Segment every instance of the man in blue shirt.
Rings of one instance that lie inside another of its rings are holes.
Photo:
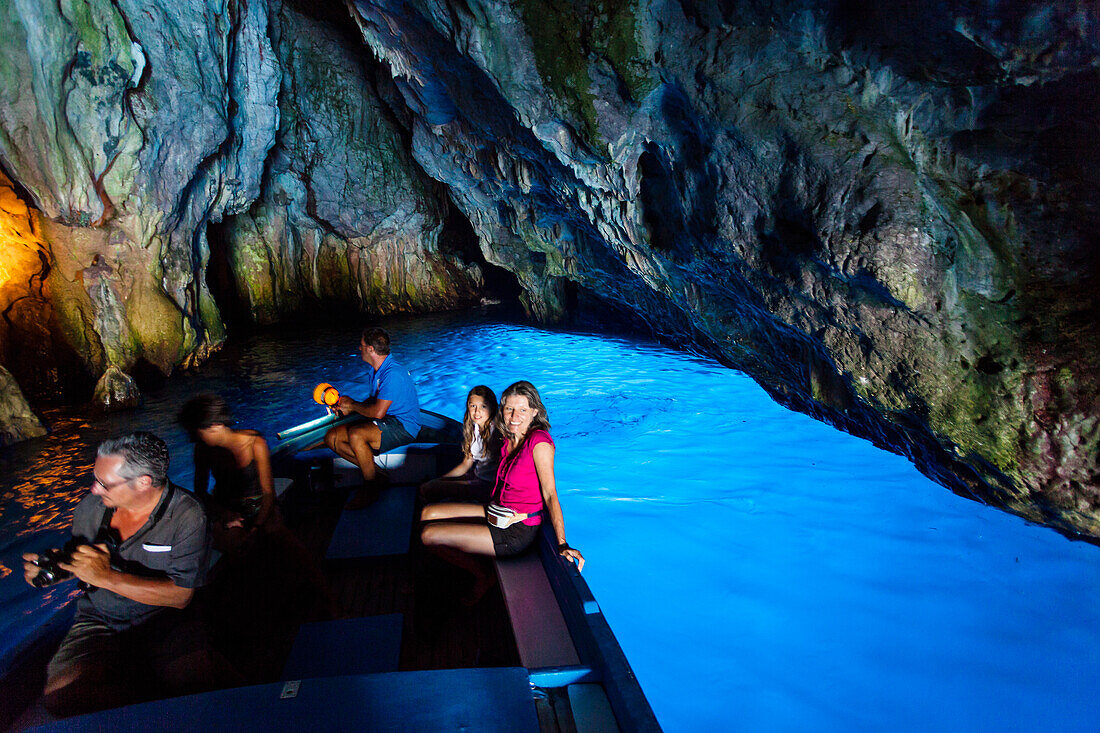
[[[340,456],[356,464],[361,469],[364,484],[347,508],[352,509],[367,506],[375,497],[382,484],[374,462],[375,455],[414,441],[420,427],[420,410],[417,392],[409,371],[395,361],[390,352],[390,336],[384,329],[373,327],[364,330],[360,342],[360,357],[369,365],[370,395],[362,402],[342,394],[334,409],[341,415],[356,413],[368,418],[366,422],[335,427],[326,432],[325,444]]]

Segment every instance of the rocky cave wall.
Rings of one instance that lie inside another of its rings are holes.
[[[203,0],[161,4],[132,0],[67,0],[47,4],[16,0],[0,7],[0,19],[10,30],[0,41],[0,162],[38,225],[26,243],[13,234],[11,249],[38,246],[43,255],[39,276],[20,292],[44,302],[8,319],[3,362],[17,375],[41,369],[65,371],[75,353],[80,371],[96,384],[95,402],[109,407],[132,405],[141,398],[130,372],[151,367],[163,373],[200,362],[226,338],[223,320],[205,277],[211,254],[208,233],[214,226],[224,241],[236,291],[259,323],[331,298],[366,313],[453,308],[476,300],[481,277],[478,266],[439,252],[438,237],[449,206],[440,188],[413,164],[390,113],[373,90],[375,63],[356,38],[352,44],[279,1]],[[38,399],[75,394],[38,381],[22,386]],[[0,225],[15,232],[19,221],[8,215]],[[22,342],[42,345],[32,355],[21,348]],[[51,335],[37,342],[31,333]]]
[[[611,0],[350,0],[365,41],[393,72],[413,119],[413,156],[432,177],[444,182],[477,231],[486,259],[516,273],[534,315],[550,319],[561,313],[563,284],[570,281],[639,316],[672,340],[707,351],[754,376],[780,401],[907,454],[926,472],[955,490],[1065,530],[1100,537],[1097,452],[1096,202],[1098,28],[1096,9],[1088,4],[799,2],[630,2]]]
[[[922,470],[951,488],[1068,532],[1100,538],[1096,297],[1100,23],[1094,3],[793,1],[597,0],[351,0],[342,4],[191,0],[168,9],[132,0],[39,4],[12,0],[5,20],[16,31],[0,44],[0,163],[40,216],[47,274],[38,286],[39,323],[79,354],[93,378],[146,361],[163,370],[197,361],[224,338],[221,316],[204,277],[213,256],[223,258],[247,312],[267,323],[319,302],[350,303],[372,312],[453,307],[477,298],[482,272],[439,246],[443,223],[456,209],[471,222],[485,262],[514,273],[531,316],[552,321],[565,315],[570,289],[583,289],[679,345],[706,351],[755,377],[777,400],[910,456]]]

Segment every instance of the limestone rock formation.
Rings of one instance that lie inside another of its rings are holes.
[[[138,407],[142,404],[142,396],[133,378],[114,365],[110,365],[95,386],[93,401],[100,409],[109,412],[121,411]]]
[[[360,42],[342,37],[340,26],[307,15],[288,4],[277,6],[270,27],[283,70],[277,142],[269,155],[262,195],[247,212],[228,219],[222,233],[229,266],[245,308],[258,322],[271,323],[313,304],[345,305],[354,302],[375,313],[440,310],[476,302],[481,275],[477,266],[441,252],[438,240],[449,208],[442,189],[415,165],[391,113],[378,95],[373,77],[374,61]]]
[[[5,365],[26,393],[38,399],[59,400],[87,386],[87,377],[73,348],[61,335],[53,305],[49,277],[51,269],[49,248],[43,237],[41,220],[37,212],[20,199],[9,179],[0,172],[0,364]]]
[[[46,435],[46,430],[31,409],[17,383],[9,371],[0,366],[0,446],[5,446],[31,438]]]
[[[250,64],[248,59],[271,59],[263,2],[230,10],[219,0],[198,0],[157,6],[134,0],[83,3],[7,3],[0,80],[0,151],[6,168],[44,215],[43,236],[51,251],[50,285],[63,335],[83,357],[91,374],[103,374],[110,365],[126,370],[142,359],[165,372],[201,357],[225,337],[196,263],[201,260],[206,221],[257,190],[264,153],[274,133],[274,118],[262,94],[273,87],[264,78],[278,75],[272,62]],[[254,84],[234,85],[232,79],[243,67],[253,72]],[[248,134],[234,134],[231,127],[242,118],[250,121]],[[233,97],[243,87],[247,95]]]
[[[191,0],[159,5],[138,0],[38,3],[18,1],[0,7],[0,19],[9,30],[0,40],[0,160],[41,222],[30,240],[43,254],[44,271],[11,299],[37,298],[45,315],[32,320],[83,362],[81,370],[96,380],[114,367],[126,374],[146,364],[164,372],[199,362],[225,339],[224,319],[207,283],[211,254],[208,232],[237,238],[228,244],[219,238],[216,267],[229,260],[255,318],[267,322],[310,301],[330,297],[345,309],[376,312],[454,307],[474,300],[480,275],[476,265],[440,253],[437,240],[448,207],[440,189],[415,167],[367,80],[374,63],[357,38],[341,38],[296,15],[277,0]],[[31,339],[24,331],[12,332],[11,350]],[[277,44],[284,23],[299,35]]]
[[[22,253],[43,253],[5,298],[39,314],[22,320],[70,347],[94,378],[146,362],[164,371],[200,360],[225,337],[222,307],[266,323],[318,306],[379,312],[457,307],[476,298],[483,282],[477,259],[447,246],[443,232],[461,216],[472,226],[483,261],[512,273],[533,318],[560,319],[576,300],[596,301],[751,374],[780,401],[905,454],[945,486],[1066,531],[1100,539],[1100,420],[1097,235],[1100,206],[1100,17],[1088,3],[935,0],[921,4],[784,0],[769,3],[685,0],[416,0],[191,0],[159,5],[133,0],[43,3],[13,0],[0,10],[10,32],[0,38],[0,163],[31,210],[15,215]]]
[[[429,174],[448,185],[480,237],[486,259],[514,271],[536,316],[555,318],[569,289],[579,286],[640,317],[658,331],[690,341],[751,374],[781,401],[911,456],[923,470],[956,490],[1072,532],[1100,537],[1096,292],[1096,178],[1099,24],[1095,11],[1056,4],[938,2],[916,5],[800,1],[775,3],[500,0],[348,0],[365,40],[391,68],[413,116],[413,153]]]

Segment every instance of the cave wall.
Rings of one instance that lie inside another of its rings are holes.
[[[549,322],[565,316],[572,293],[591,294],[681,346],[700,349],[751,375],[781,402],[910,456],[922,470],[953,489],[1071,533],[1100,538],[1096,299],[1100,24],[1094,3],[963,2],[604,0],[346,0],[345,4],[249,0],[192,0],[166,8],[132,0],[39,4],[14,0],[4,10],[11,32],[0,44],[0,163],[35,209],[48,267],[36,296],[91,375],[124,374],[140,359],[165,370],[200,360],[226,336],[205,276],[213,235],[249,317],[270,323],[319,304],[350,304],[367,313],[457,307],[476,298],[484,280],[477,265],[440,246],[444,222],[458,214],[468,219],[485,262],[514,274],[531,317]]]
[[[476,265],[439,255],[436,242],[448,201],[411,161],[368,81],[361,42],[328,32],[277,1],[193,0],[165,5],[132,0],[69,1],[42,4],[20,0],[0,7],[0,19],[10,30],[0,41],[0,163],[40,223],[31,241],[45,253],[44,274],[21,293],[48,301],[50,315],[36,320],[97,381],[95,402],[107,406],[128,407],[141,399],[129,373],[148,364],[164,373],[200,362],[226,338],[223,320],[204,276],[210,259],[209,228],[222,225],[238,284],[258,322],[270,322],[311,299],[330,294],[353,310],[370,313],[455,307],[475,300],[481,274]],[[57,391],[35,383],[25,388],[40,400],[57,395]],[[5,351],[22,348],[17,334],[7,334]],[[41,356],[52,369],[65,359],[53,352]],[[289,38],[282,32],[287,23],[296,32]]]
[[[923,470],[955,490],[1071,532],[1100,536],[1097,452],[1096,202],[1098,28],[1095,8],[1083,4],[1007,3],[712,2],[564,0],[348,0],[367,44],[388,64],[413,115],[413,154],[472,221],[487,260],[516,272],[533,315],[549,319],[561,315],[563,282],[570,281],[646,319],[657,332],[709,352],[752,375],[782,402],[909,455]]]
[[[341,24],[332,22],[331,12],[316,19],[289,4],[273,5],[271,36],[283,69],[278,101],[279,129],[276,143],[269,154],[262,193],[245,212],[226,220],[225,231],[231,268],[246,309],[259,323],[274,323],[311,305],[356,303],[371,313],[442,310],[477,301],[482,278],[479,266],[440,252],[439,240],[448,208],[445,192],[413,162],[400,125],[376,89],[374,61],[357,37],[346,38],[349,23],[346,11],[337,4]]]

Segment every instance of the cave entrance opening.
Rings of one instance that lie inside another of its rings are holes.
[[[231,244],[226,226],[221,223],[209,223],[207,227],[207,239],[210,252],[205,274],[206,284],[217,306],[228,335],[236,336],[251,330],[253,320],[247,306],[240,294],[230,257]]]
[[[478,237],[468,219],[456,208],[451,205],[439,237],[439,247],[442,254],[453,256],[466,263],[476,263],[483,273],[483,290],[482,297],[488,301],[499,302],[502,313],[507,316],[522,317],[523,311],[520,299],[522,289],[515,275],[506,269],[489,263],[485,258],[481,250]]]

